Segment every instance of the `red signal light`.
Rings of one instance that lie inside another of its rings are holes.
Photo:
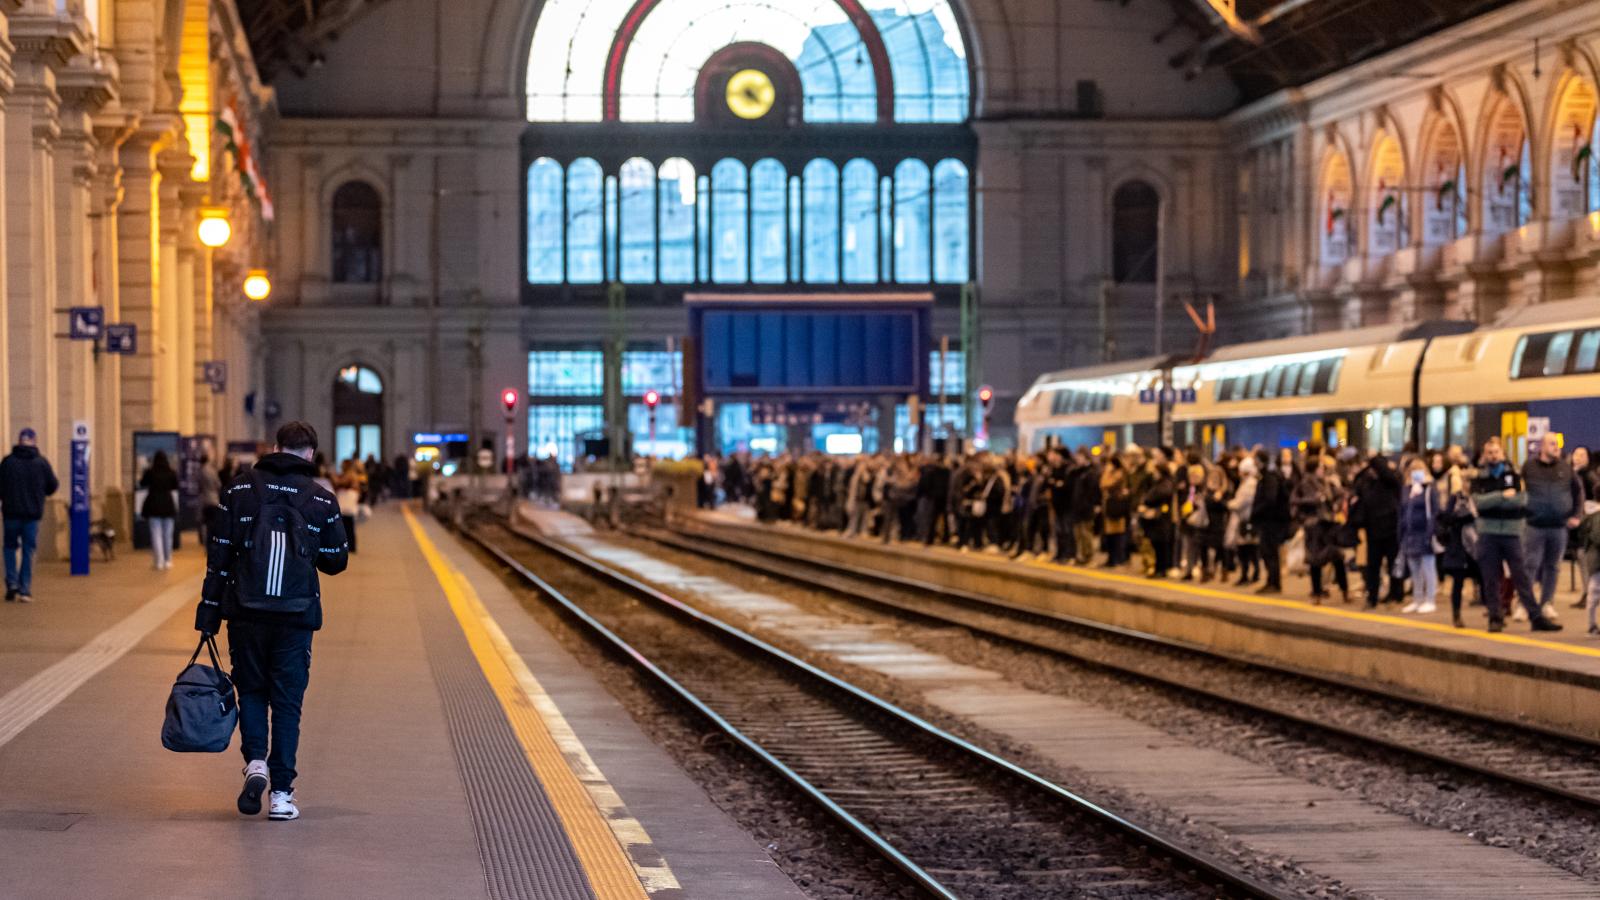
[[[657,407],[660,401],[660,396],[658,392],[654,390],[649,390],[643,395],[644,403],[651,409]]]
[[[501,397],[503,405],[507,413],[514,413],[517,407],[519,400],[519,392],[515,389],[508,388],[502,391]]]
[[[994,395],[994,390],[986,385],[979,390],[979,399],[986,406],[992,403]]]

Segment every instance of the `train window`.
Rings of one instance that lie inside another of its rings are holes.
[[[1472,444],[1471,434],[1472,414],[1472,407],[1468,405],[1460,405],[1450,408],[1450,430],[1449,439],[1451,444],[1469,448]]]
[[[1286,367],[1284,377],[1278,395],[1282,397],[1291,397],[1297,395],[1300,376],[1304,368],[1304,364],[1293,364]]]
[[[1573,331],[1564,331],[1552,335],[1545,356],[1542,374],[1546,377],[1558,376],[1566,374],[1568,357],[1574,335]]]
[[[1513,360],[1512,377],[1517,379],[1539,377],[1542,373],[1546,353],[1552,333],[1525,335],[1519,340]]]
[[[1576,351],[1573,356],[1569,371],[1575,374],[1590,373],[1600,373],[1600,329],[1590,329],[1584,333],[1577,342]]]
[[[1425,446],[1430,449],[1443,447],[1446,441],[1447,409],[1443,407],[1431,407],[1426,410],[1425,417]]]
[[[1298,391],[1298,396],[1310,396],[1314,392],[1322,366],[1321,361],[1314,361],[1303,364],[1302,374],[1299,382]]]
[[[1268,374],[1263,396],[1267,398],[1274,398],[1279,396],[1279,387],[1283,382],[1286,366],[1275,366]]]
[[[1251,400],[1258,399],[1262,396],[1262,392],[1266,375],[1266,371],[1257,371],[1250,376],[1245,395],[1245,399]]]
[[[1337,391],[1338,381],[1344,359],[1337,358],[1327,362],[1319,372],[1319,377],[1314,387],[1313,393],[1320,395],[1333,393]]]
[[[1215,398],[1217,402],[1224,402],[1230,399],[1230,392],[1233,380],[1232,378],[1225,377],[1217,380],[1215,387]]]
[[[1108,412],[1111,410],[1112,400],[1112,396],[1108,393],[1104,393],[1099,396],[1101,401],[1100,410],[1103,412]],[[1596,332],[1596,336],[1600,338],[1600,332]]]

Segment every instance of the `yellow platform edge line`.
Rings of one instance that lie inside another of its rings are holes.
[[[442,556],[409,507],[402,510],[415,540],[439,584],[493,693],[497,698],[533,772],[551,801],[598,900],[647,900],[646,873],[638,870],[627,850],[552,735],[529,688],[543,692],[463,574]],[[628,830],[630,844],[649,837],[636,824]],[[513,658],[523,671],[521,678],[509,660]],[[655,881],[660,872],[649,873]],[[658,883],[656,889],[669,887]]]
[[[1600,648],[1560,643],[1516,635],[1455,628],[1451,625],[1409,619],[1383,614],[1324,606],[1314,606],[1295,600],[1245,595],[1238,593],[1122,574],[1061,567],[1048,563],[1029,561],[1026,565],[1052,572],[1059,572],[1071,578],[1082,578],[1149,588],[1153,587],[1191,595],[1257,606],[1277,608],[1352,620],[1381,623],[1464,638],[1531,647],[1587,657],[1600,658]]]

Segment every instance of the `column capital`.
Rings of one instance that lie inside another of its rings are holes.
[[[9,15],[10,35],[17,57],[27,57],[54,68],[65,66],[72,58],[86,53],[92,45],[87,20],[82,13],[81,5],[64,13],[57,13],[52,4],[42,6],[27,4],[28,8]]]
[[[114,60],[105,66],[98,54],[94,59],[86,55],[74,58],[57,75],[57,90],[64,106],[94,117],[119,97],[119,79]]]

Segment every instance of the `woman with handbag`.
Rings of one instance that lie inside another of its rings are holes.
[[[150,466],[141,477],[139,487],[147,492],[140,513],[148,523],[154,570],[170,570],[177,510],[178,479],[164,451],[157,451]]]
[[[1438,500],[1427,465],[1421,458],[1414,458],[1408,465],[1398,518],[1398,542],[1401,558],[1394,564],[1397,570],[1403,565],[1412,575],[1413,600],[1402,608],[1401,613],[1429,614],[1435,611],[1438,580],[1436,561],[1436,527],[1438,519]]]

